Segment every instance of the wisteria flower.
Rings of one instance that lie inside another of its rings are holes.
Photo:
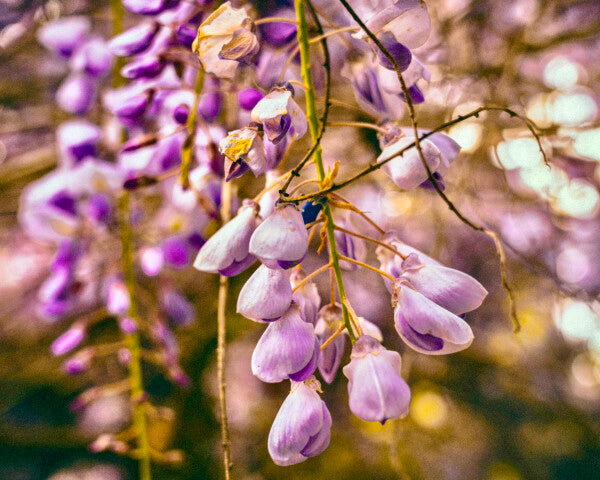
[[[401,337],[410,347],[419,352],[434,355],[448,354],[460,351],[469,347],[474,338],[471,328],[463,319],[439,305],[401,281],[396,284],[397,296],[397,303],[394,313],[394,319],[396,330]]]
[[[383,424],[389,419],[403,418],[408,412],[411,396],[409,387],[401,376],[401,356],[396,352],[387,350],[374,338],[364,334],[355,343],[352,351],[350,364],[344,367],[343,372],[348,379],[349,406],[351,411],[360,418],[367,421],[377,421]]]
[[[292,93],[292,87],[289,88],[285,87],[276,87],[268,94],[256,104],[251,113],[252,120],[258,123],[262,123],[268,139],[274,143],[281,141],[289,131],[298,138],[303,137],[307,130],[307,121],[303,112],[294,100]]]
[[[237,306],[237,312],[252,320],[259,322],[270,322],[279,319],[290,307],[292,300],[292,290],[289,279],[290,273],[281,269],[271,269],[265,265],[261,265],[246,282],[242,288],[238,297]]]
[[[269,454],[277,465],[284,466],[299,463],[310,457],[320,454],[327,448],[330,438],[331,416],[326,406],[317,393],[320,389],[319,383],[314,377],[302,383],[292,382],[291,392],[283,403],[274,421],[269,434],[268,445]]]
[[[226,2],[209,15],[199,27],[197,36],[192,45],[193,51],[197,53],[205,71],[212,73],[221,78],[232,78],[239,64],[238,61],[221,57],[221,53],[224,47],[233,41],[235,32],[248,26],[251,21],[244,9],[236,9],[232,7],[230,2]],[[248,42],[247,36],[242,36],[242,42]],[[249,50],[254,51],[252,45]]]
[[[236,217],[230,221],[206,241],[200,250],[194,263],[194,268],[202,271],[222,274],[228,276],[233,276],[242,272],[254,262],[255,257],[249,253],[249,244],[258,222],[256,205],[252,203],[247,203],[241,207]]]
[[[264,146],[260,135],[257,129],[249,127],[244,128],[230,132],[219,144],[219,150],[226,158],[225,164],[226,180],[239,177],[249,169],[257,176],[265,172],[266,166],[266,159]]]
[[[281,268],[288,269],[300,263],[306,256],[308,249],[308,235],[300,211],[293,205],[288,204],[276,207],[275,211],[262,222],[251,237],[249,251],[258,258],[262,263],[270,268]]]
[[[253,353],[251,365],[253,374],[264,382],[275,383],[288,378],[298,381],[308,378],[313,372],[316,367],[316,361],[311,371],[306,372],[306,367],[310,364],[315,352],[316,345],[313,325],[301,320],[299,305],[292,303],[286,313],[278,320],[270,323],[258,342]]]

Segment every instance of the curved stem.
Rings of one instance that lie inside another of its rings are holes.
[[[371,242],[381,246],[389,250],[400,257],[400,258],[405,259],[407,256],[403,255],[395,249],[389,245],[383,242],[374,239],[370,237],[359,234],[338,226],[334,226],[336,230],[340,231],[352,236],[363,239],[363,240]]]
[[[309,46],[308,29],[306,15],[306,0],[295,0],[294,4],[299,25],[297,35],[300,47],[302,79],[308,88],[305,95],[307,115],[312,142],[316,145],[314,152],[314,161],[320,183],[325,179],[325,172],[322,157],[322,151],[320,145],[317,141],[322,134],[325,125],[319,133],[319,122],[317,117],[315,91],[312,79],[312,73]],[[356,338],[351,324],[347,307],[345,303],[346,295],[339,260],[340,255],[335,241],[333,216],[329,204],[324,204],[323,213],[327,221],[327,236],[330,249],[331,261],[342,306],[344,323],[353,342]]]
[[[311,273],[304,278],[293,288],[293,292],[297,291],[299,289],[315,277],[321,273],[331,268],[332,266],[331,262],[325,265],[324,265]]]
[[[340,254],[340,259],[357,265],[366,268],[387,278],[394,283],[396,280],[396,278],[389,274],[377,268],[363,262],[341,255]]]
[[[344,126],[350,127],[365,128],[374,130],[383,134],[387,134],[387,130],[384,128],[374,124],[366,122],[348,121],[340,121],[336,122],[328,122],[326,126],[335,126],[339,127]]]
[[[297,21],[293,19],[285,17],[266,17],[253,21],[254,25],[258,25],[270,23],[287,23],[295,25],[297,25]]]

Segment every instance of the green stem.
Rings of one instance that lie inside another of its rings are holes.
[[[307,88],[305,93],[307,117],[312,141],[315,143],[319,137],[319,122],[317,117],[315,91],[312,79],[309,45],[308,27],[306,17],[306,0],[294,0],[298,26],[297,35],[300,47],[302,78]],[[348,310],[345,304],[347,300],[339,262],[340,258],[335,239],[334,231],[335,227],[331,210],[329,205],[325,204],[323,211],[325,217],[330,255],[342,308],[344,323],[353,342],[356,338],[352,328]],[[317,169],[317,173],[320,183],[325,179],[325,172],[322,157],[322,149],[319,143],[314,151],[314,163]]]
[[[135,430],[139,462],[139,480],[151,480],[151,457],[147,426],[146,405],[144,401],[144,389],[143,382],[140,337],[138,331],[126,335],[125,342],[131,356],[129,364],[129,374],[130,396],[133,403],[133,426]],[[124,192],[119,199],[118,207],[119,213],[122,255],[121,259],[125,283],[130,299],[129,317],[139,326],[139,313],[136,292],[136,283],[134,265],[134,246],[130,215],[130,200],[128,192]],[[111,0],[113,35],[117,35],[123,31],[124,19],[124,9],[121,0]],[[112,74],[113,87],[118,88],[124,85],[125,79],[119,74],[125,59],[120,58],[114,62]]]
[[[186,190],[189,186],[189,173],[193,150],[193,141],[197,118],[197,114],[200,96],[203,89],[205,74],[204,69],[199,66],[199,68],[194,89],[195,96],[193,106],[189,114],[186,126],[188,131],[188,135],[184,143],[182,151],[182,161],[180,181],[182,185]]]
[[[126,344],[131,356],[129,364],[129,374],[130,392],[133,403],[133,424],[137,437],[137,447],[139,458],[139,480],[151,480],[150,448],[149,444],[146,411],[146,405],[144,401],[144,392],[142,372],[140,337],[138,331],[125,336]],[[134,265],[134,246],[130,215],[130,203],[129,192],[124,192],[119,200],[119,210],[122,252],[122,266],[125,282],[130,299],[129,317],[139,326],[140,321],[136,291],[136,283]]]

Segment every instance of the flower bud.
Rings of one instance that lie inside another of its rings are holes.
[[[51,353],[55,356],[60,356],[65,354],[77,347],[84,339],[86,332],[84,326],[79,324],[75,324],[56,339],[51,346]]]
[[[314,378],[303,383],[292,382],[292,390],[280,408],[269,433],[268,448],[270,456],[277,465],[284,466],[299,463],[310,457],[320,454],[327,448],[330,438],[331,416],[325,404],[315,390],[319,389],[318,382]]]
[[[422,353],[435,355],[448,354],[463,350],[473,342],[473,334],[469,325],[461,318],[435,303],[417,291],[405,285],[398,284],[394,287],[399,290],[397,294],[397,303],[394,314],[394,319],[396,330],[403,340],[413,349]]]
[[[103,39],[97,37],[89,40],[82,45],[76,50],[71,59],[70,64],[72,70],[78,72],[83,72],[90,76],[97,78],[105,75],[110,70],[112,63],[112,55]]]
[[[322,377],[328,384],[332,383],[341,364],[342,359],[345,347],[346,340],[344,335],[340,334],[319,353],[318,367]],[[319,340],[319,346],[323,345],[329,338],[337,332],[342,325],[342,308],[338,305],[332,306],[327,304],[319,312],[315,328],[315,334]]]
[[[292,299],[292,290],[289,279],[289,273],[284,270],[278,269],[271,269],[262,264],[247,281],[242,288],[239,295],[237,303],[237,312],[254,321],[261,322],[270,322],[279,319],[285,312],[289,310]]]
[[[71,56],[74,51],[83,41],[90,29],[90,22],[88,18],[83,16],[70,16],[57,19],[47,23],[38,30],[37,37],[39,42],[46,48],[63,57],[67,58]]]
[[[234,276],[242,272],[254,262],[255,257],[249,254],[249,242],[258,222],[254,203],[246,203],[240,210],[237,216],[231,220],[206,241],[200,250],[194,262],[194,268],[205,272],[220,273],[227,276]]]
[[[143,23],[127,30],[111,39],[109,43],[109,48],[113,55],[121,57],[134,55],[140,53],[148,48],[158,30],[158,25],[152,21],[147,23]]]
[[[166,0],[122,0],[123,6],[128,10],[133,13],[141,15],[155,15],[160,13],[168,7],[169,2]]]
[[[63,81],[56,93],[56,100],[59,106],[65,111],[77,115],[81,115],[87,112],[92,105],[96,92],[96,88],[93,82],[88,76],[81,74],[72,74]]]
[[[294,205],[287,204],[275,208],[274,212],[256,229],[250,241],[249,251],[270,268],[281,268],[288,269],[300,263],[306,256],[308,249],[308,235],[300,212]]]
[[[388,419],[401,418],[407,415],[411,396],[409,387],[400,375],[401,365],[401,359],[399,353],[386,350],[375,338],[363,334],[355,343],[352,350],[351,363],[344,367],[343,372],[348,379],[349,406],[351,411],[360,418],[367,421],[378,421],[383,425]]]
[[[248,88],[239,92],[237,97],[238,101],[238,105],[244,110],[251,111],[259,101],[263,98],[263,94],[258,90],[252,88]]]
[[[69,166],[89,156],[91,157],[95,156],[97,152],[96,145],[100,139],[101,135],[101,131],[99,127],[89,122],[82,120],[73,120],[62,123],[57,130],[57,142],[63,163]]]

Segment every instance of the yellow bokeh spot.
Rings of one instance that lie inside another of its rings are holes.
[[[485,480],[521,480],[521,476],[517,469],[511,465],[506,463],[499,463],[501,462],[493,464],[489,469]]]
[[[446,401],[438,394],[431,391],[424,391],[416,394],[413,398],[410,411],[412,417],[416,423],[423,427],[432,429],[442,427],[446,421],[448,413],[448,406]]]

